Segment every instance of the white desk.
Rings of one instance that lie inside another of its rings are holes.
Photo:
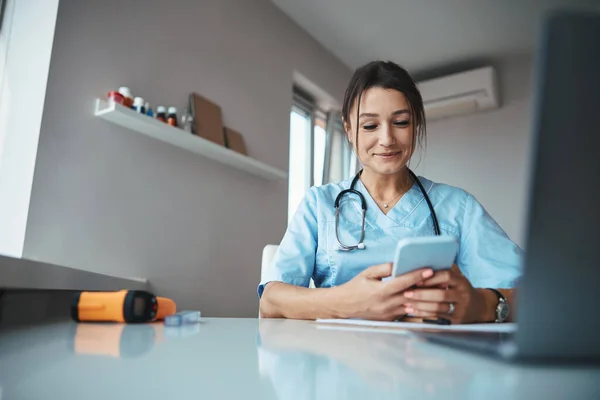
[[[478,399],[600,399],[600,368],[548,368],[516,366],[422,342],[417,338],[402,334],[324,330],[307,321],[240,319],[207,319],[201,324],[185,328],[166,329],[162,324],[142,325],[110,325],[63,323],[0,332],[0,387],[1,399],[238,399]]]

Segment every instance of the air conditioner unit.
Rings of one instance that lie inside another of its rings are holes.
[[[468,114],[500,107],[499,103],[495,69],[490,66],[424,81],[417,83],[424,102],[425,113],[427,121]]]

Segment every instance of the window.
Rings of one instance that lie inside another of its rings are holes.
[[[289,173],[288,206],[288,222],[290,221],[295,211],[303,198],[306,191],[312,184],[310,163],[306,162],[311,159],[311,151],[310,151],[312,135],[310,134],[312,125],[311,115],[303,110],[293,107],[290,116],[290,126]]]
[[[3,21],[5,5],[5,0],[0,0],[0,32],[2,29]]]
[[[313,159],[313,185],[318,186],[323,184],[325,161],[326,135],[326,116],[323,115],[315,118],[315,123],[313,129],[313,137],[314,141],[313,150],[314,154]]]
[[[290,115],[289,179],[288,202],[288,222],[291,220],[298,206],[311,186],[317,186],[344,179],[354,173],[352,167],[356,162],[351,148],[348,144],[343,131],[339,112],[335,110],[323,110],[319,108],[316,101],[298,88],[294,89],[294,100]]]

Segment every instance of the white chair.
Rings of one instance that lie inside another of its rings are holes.
[[[261,282],[264,275],[265,271],[269,266],[276,253],[279,246],[277,245],[269,244],[264,247],[262,252],[261,273]],[[313,281],[311,277],[309,284],[309,288],[315,288]]]
[[[278,245],[268,244],[263,249],[262,255],[261,272],[261,282],[263,277],[266,270],[274,257],[279,246]]]
[[[267,268],[268,268],[272,261],[276,253],[279,246],[277,245],[270,244],[263,247],[261,266],[261,282]],[[311,277],[309,284],[309,288],[315,288],[313,281]],[[259,319],[260,317],[260,311],[259,313]]]

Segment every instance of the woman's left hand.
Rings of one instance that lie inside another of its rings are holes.
[[[483,289],[475,289],[455,264],[450,270],[438,271],[430,278],[426,280],[417,288],[404,292],[404,297],[409,299],[410,303],[406,305],[406,312],[412,316],[430,319],[443,318],[450,320],[453,324],[462,323],[485,322],[490,310],[487,310],[487,300]]]

